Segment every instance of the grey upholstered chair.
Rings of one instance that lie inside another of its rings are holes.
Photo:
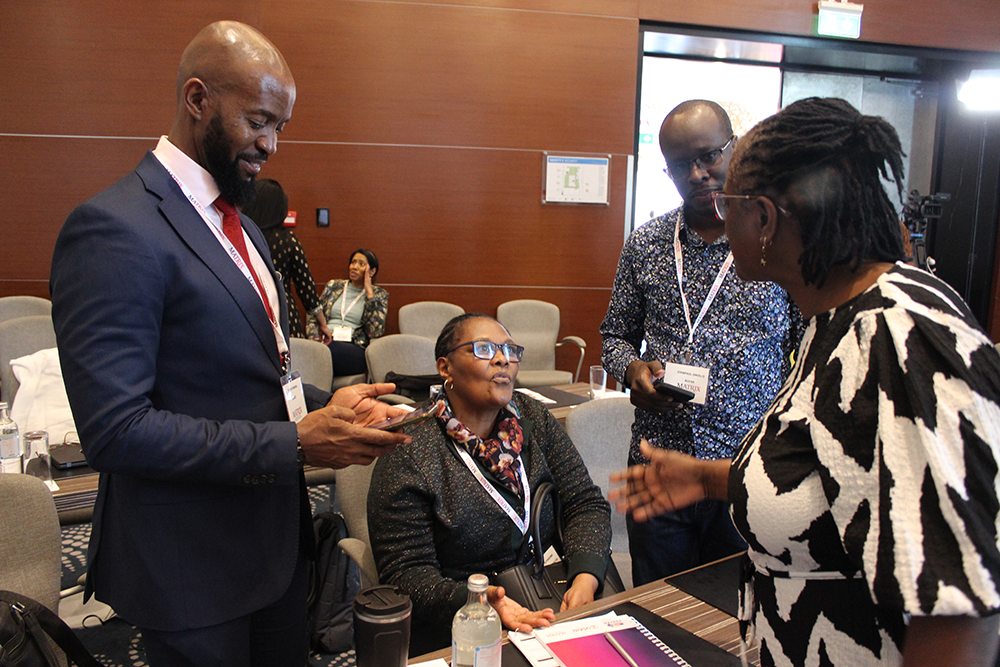
[[[634,416],[634,409],[628,397],[611,397],[592,401],[575,406],[566,417],[565,425],[567,433],[581,455],[593,481],[600,487],[604,496],[608,495],[611,473],[622,469],[626,466]],[[612,509],[612,550],[616,564],[624,579],[630,580],[631,562],[628,556],[628,539],[624,516]]]
[[[11,360],[32,354],[40,350],[56,347],[56,340],[51,315],[34,315],[36,316],[21,317],[0,322],[0,400],[11,404],[19,386],[10,365]]]
[[[439,335],[445,324],[453,318],[464,313],[464,309],[457,305],[439,301],[423,301],[403,305],[398,311],[398,324],[400,333],[426,337],[436,342]]]
[[[560,325],[560,309],[552,303],[535,300],[515,300],[501,304],[497,309],[497,319],[507,328],[515,342],[525,348],[517,379],[517,385],[523,387],[549,386],[574,382],[578,380],[584,357],[586,344],[584,340],[576,336],[568,336],[557,342]],[[555,369],[555,348],[571,343],[579,348],[580,356],[575,373]]]
[[[0,297],[0,322],[16,318],[40,315],[46,315],[51,316],[52,305],[50,300],[32,296],[10,296],[6,297]]]
[[[378,584],[378,574],[370,542],[367,518],[367,497],[374,463],[366,466],[353,465],[338,471],[336,481],[336,494],[340,510],[346,522],[349,537],[340,541],[338,545],[358,564],[361,575],[361,589]]]
[[[331,390],[333,378],[333,367],[329,347],[317,341],[301,338],[293,337],[288,340],[291,356],[291,370],[299,372],[304,383],[308,383],[325,390]]]
[[[3,474],[0,478],[0,507],[5,508],[0,514],[0,589],[13,591],[38,601],[58,614],[61,573],[61,536],[59,522],[51,491],[40,479],[29,475]]]
[[[434,341],[421,336],[405,334],[392,334],[374,339],[366,349],[366,357],[371,383],[382,382],[390,371],[398,374],[413,375],[427,375],[437,373],[436,360],[434,353]],[[411,399],[400,395],[390,394],[380,398],[392,403],[414,403]]]

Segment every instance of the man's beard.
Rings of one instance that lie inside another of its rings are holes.
[[[207,169],[214,179],[220,191],[220,196],[239,207],[247,205],[255,197],[255,175],[248,180],[242,177],[238,163],[240,156],[230,160],[231,146],[225,133],[220,117],[216,114],[209,123],[204,140]],[[268,155],[262,152],[245,154],[245,158],[266,160]]]

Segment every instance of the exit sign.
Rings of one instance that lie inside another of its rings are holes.
[[[863,5],[833,0],[822,0],[818,3],[819,11],[817,30],[819,35],[854,39],[860,38]]]

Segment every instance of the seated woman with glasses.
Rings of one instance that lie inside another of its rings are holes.
[[[562,507],[564,548],[571,586],[563,601],[564,610],[593,600],[604,578],[610,554],[610,507],[591,479],[579,454],[562,427],[541,403],[513,390],[523,349],[514,343],[506,329],[492,317],[469,312],[449,321],[436,342],[437,367],[445,385],[437,417],[406,429],[413,441],[378,459],[373,472],[368,499],[370,537],[381,581],[398,587],[412,599],[413,607],[410,653],[414,655],[448,646],[453,615],[467,600],[466,580],[473,573],[498,573],[514,565],[524,537],[521,528],[529,511],[524,498],[544,480],[557,486]],[[554,621],[553,611],[531,612],[504,595],[503,589],[491,586],[487,596],[507,629],[529,630]],[[541,535],[545,544],[552,543],[554,519],[548,505],[542,513]]]

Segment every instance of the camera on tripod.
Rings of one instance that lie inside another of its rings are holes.
[[[925,241],[930,224],[942,216],[943,204],[951,200],[951,195],[947,193],[921,196],[918,190],[912,190],[909,194],[908,201],[903,205],[902,220],[909,233],[913,259],[918,266],[932,273],[934,272],[934,259],[928,256]]]

